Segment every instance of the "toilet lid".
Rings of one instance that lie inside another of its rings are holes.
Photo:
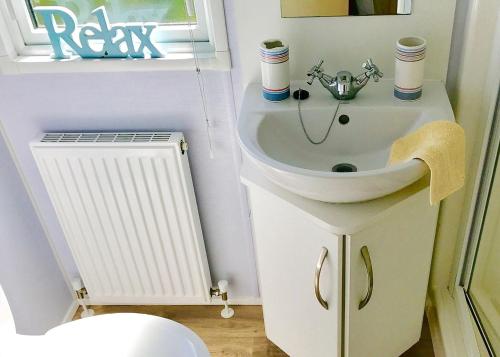
[[[133,357],[206,357],[210,356],[207,347],[199,337],[187,327],[173,321],[159,317],[150,315],[125,313],[127,314],[110,314],[91,317],[64,324],[49,331],[46,337],[53,353],[58,356]]]

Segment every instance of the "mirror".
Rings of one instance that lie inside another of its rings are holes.
[[[281,13],[283,18],[306,17],[322,17],[345,16],[387,15],[406,15],[411,14],[411,4],[412,0],[281,0]]]

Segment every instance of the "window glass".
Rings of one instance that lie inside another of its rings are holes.
[[[188,16],[185,4],[185,0],[27,0],[28,5],[32,13],[32,20],[35,27],[43,27],[43,23],[38,15],[31,10],[37,6],[65,6],[76,14],[79,23],[95,22],[91,15],[91,11],[100,6],[105,6],[111,23],[132,22],[157,22],[164,25],[185,24],[189,23],[196,24],[196,16]]]

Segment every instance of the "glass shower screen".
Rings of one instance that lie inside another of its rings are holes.
[[[486,165],[491,165],[491,179],[489,185],[479,199],[486,203],[480,225],[478,244],[472,258],[472,268],[469,283],[465,286],[471,308],[475,316],[481,333],[492,354],[500,355],[500,161],[500,153],[497,136],[498,130],[493,130],[494,135],[490,143],[490,149],[492,144],[495,148],[491,150]],[[500,127],[499,108],[497,104],[497,109],[495,117],[496,127]]]

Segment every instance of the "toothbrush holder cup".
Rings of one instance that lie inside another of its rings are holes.
[[[426,39],[419,37],[406,37],[398,40],[396,45],[395,58],[395,75],[394,96],[399,99],[404,100],[414,100],[418,99],[422,96],[426,51]]]
[[[263,93],[263,97],[269,101],[278,102],[288,98],[290,94],[289,55],[289,47],[280,40],[274,39],[261,42],[260,50]]]

